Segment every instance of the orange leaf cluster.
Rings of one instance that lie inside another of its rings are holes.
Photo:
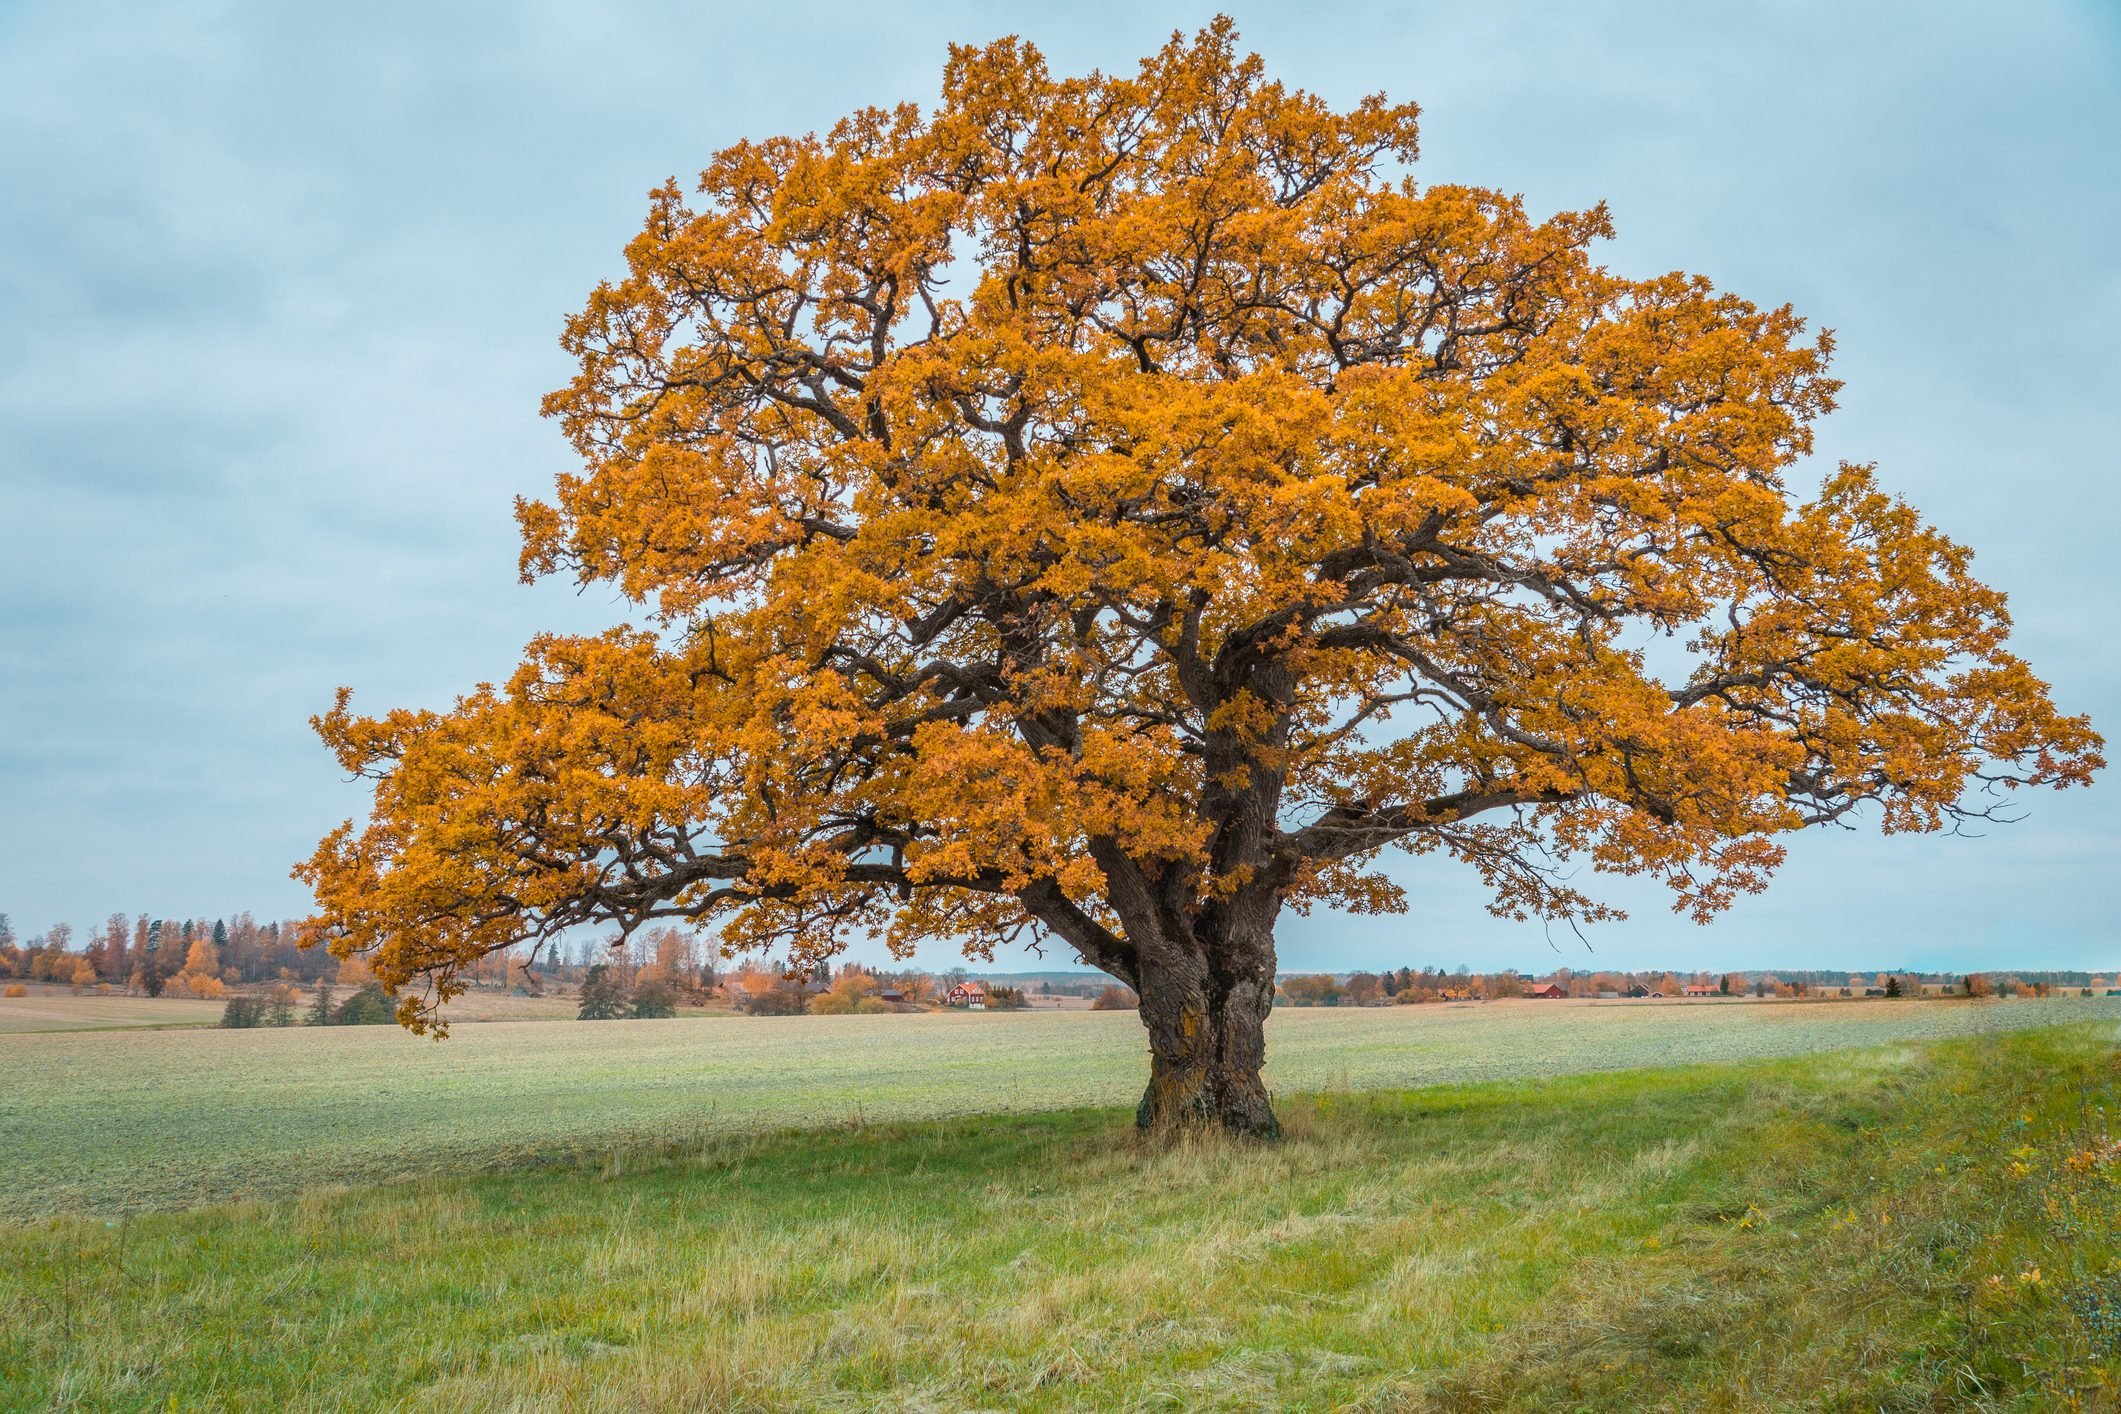
[[[1396,907],[1398,893],[1368,866],[1387,847],[1448,854],[1474,866],[1510,916],[1601,917],[1557,866],[1660,876],[1701,917],[1767,881],[1782,833],[1866,810],[1889,830],[1937,830],[1990,806],[1973,791],[2088,781],[2101,743],[2009,650],[2003,597],[1971,577],[1968,554],[1851,466],[1803,500],[1785,482],[1834,396],[1827,337],[1684,274],[1628,279],[1594,261],[1604,209],[1537,219],[1500,192],[1415,183],[1416,109],[1375,96],[1344,112],[1271,80],[1222,22],[1120,76],[1057,77],[1020,41],[951,52],[939,107],[861,110],[824,135],[741,143],[715,156],[691,194],[656,191],[621,280],[598,288],[564,335],[580,373],[546,403],[583,458],[551,503],[520,506],[524,572],[610,582],[649,614],[648,628],[534,641],[515,677],[440,712],[355,717],[344,698],[317,725],[346,767],[375,781],[371,819],[336,830],[303,867],[341,950],[363,950],[392,988],[582,923],[714,920],[728,945],[824,956],[853,932],[958,938],[974,953],[1033,928],[1132,982],[1171,941],[1257,949],[1281,906]]]

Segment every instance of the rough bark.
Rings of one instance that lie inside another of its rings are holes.
[[[1149,1036],[1151,1077],[1137,1112],[1137,1125],[1152,1132],[1215,1125],[1236,1134],[1271,1138],[1278,1130],[1261,1073],[1265,1057],[1264,1025],[1273,1002],[1272,961],[1262,971],[1255,960],[1234,969],[1215,965],[1197,945],[1174,957],[1163,957],[1142,969],[1139,1013]]]

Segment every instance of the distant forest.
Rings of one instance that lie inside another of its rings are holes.
[[[18,937],[7,915],[0,913],[0,977],[53,982],[79,987],[109,985],[153,995],[169,992],[219,997],[228,984],[280,981],[301,984],[334,979],[340,962],[321,949],[302,949],[297,923],[275,921],[259,924],[247,911],[228,919],[155,920],[148,915],[111,914],[102,926],[79,941],[72,926],[62,923],[25,940]]]
[[[151,995],[224,996],[228,987],[270,983],[362,985],[371,979],[361,959],[338,960],[321,947],[303,947],[301,922],[258,922],[246,911],[224,919],[166,919],[115,913],[85,938],[63,923],[23,940],[5,914],[0,914],[0,979],[53,983],[81,989],[105,986]],[[1688,985],[1713,987],[1719,995],[1795,997],[1857,995],[1890,989],[1894,995],[2046,993],[2105,989],[2117,983],[2102,975],[2068,970],[1964,975],[1903,969],[1694,972],[1554,969],[1538,974],[1510,969],[1483,973],[1429,967],[1280,975],[1278,1000],[1293,1005],[1356,1005],[1520,996],[1547,984],[1572,997],[1624,996],[1636,992],[1681,996]],[[576,986],[592,964],[614,965],[629,985],[644,974],[692,994],[742,980],[758,990],[772,970],[753,965],[732,972],[712,945],[680,929],[659,926],[617,943],[578,939],[533,961],[519,954],[496,954],[471,970],[471,982],[536,991],[548,983]],[[1096,972],[1030,971],[976,974],[1041,995],[1095,997],[1110,981]],[[917,990],[973,975],[960,966],[935,974],[916,969],[892,973],[847,962],[838,971],[875,976],[881,985]],[[823,987],[831,975],[821,969],[801,981]]]

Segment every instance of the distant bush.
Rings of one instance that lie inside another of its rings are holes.
[[[295,1003],[299,995],[292,986],[281,983],[274,986],[262,1000],[262,1015],[260,1024],[269,1027],[288,1027],[295,1024]]]
[[[660,981],[648,981],[635,988],[631,1003],[631,1015],[637,1019],[658,1019],[676,1017],[678,995],[671,986]]]
[[[1139,1006],[1138,996],[1130,989],[1119,984],[1110,984],[1103,987],[1093,1000],[1091,1009],[1100,1011],[1133,1010]]]
[[[860,1014],[890,1014],[899,1009],[877,997],[864,997],[855,1005],[855,1013]]]
[[[28,996],[28,988],[23,983],[11,983],[0,994],[8,998],[19,998]]]
[[[263,999],[241,994],[228,997],[219,1025],[224,1028],[235,1029],[254,1028],[263,1025],[264,1005]]]
[[[840,973],[828,990],[810,999],[807,1010],[818,1015],[853,1014],[861,1011],[863,1002],[873,999],[878,987],[876,979],[868,973],[848,970]]]
[[[396,1019],[394,1007],[378,983],[371,981],[361,985],[333,1010],[331,1025],[359,1025],[392,1024]]]
[[[768,988],[743,991],[737,1002],[738,1009],[749,1015],[760,1016],[789,1016],[803,1014],[806,1010],[805,999],[793,985],[781,983]]]
[[[1332,975],[1289,976],[1281,982],[1281,990],[1291,1006],[1337,1006],[1343,998],[1343,988]]]
[[[233,995],[228,998],[219,1025],[225,1028],[272,1028],[293,1026],[295,1019],[294,1003],[297,995],[292,988],[281,985],[262,995]]]
[[[630,988],[608,964],[598,962],[586,969],[580,987],[577,1017],[582,1020],[655,1019],[675,1017],[681,999],[678,989],[658,975],[645,975],[638,985]]]
[[[184,973],[173,979],[172,990],[178,994],[209,1000],[222,999],[226,994],[226,987],[218,977],[213,975]]]
[[[988,987],[987,1005],[989,1009],[1009,1010],[1026,1009],[1029,1003],[1021,989],[1003,986]]]

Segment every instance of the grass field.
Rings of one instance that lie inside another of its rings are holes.
[[[831,1409],[1925,1409],[2114,1407],[2121,1322],[2121,1189],[2105,1119],[2121,1105],[2111,1023],[1778,1060],[1286,1098],[1283,1143],[1142,1145],[1114,1108],[707,1139],[619,1162],[315,1194],[301,1200],[0,1228],[0,1407]],[[1278,1026],[1284,1052],[1300,1054],[1358,1014]],[[764,1031],[733,1022],[663,1027],[697,1045]],[[940,1033],[955,1042],[995,1033],[975,1024]]]
[[[154,999],[116,995],[73,995],[63,988],[37,989],[25,997],[0,998],[0,1037],[49,1032],[215,1026],[223,1012],[223,1002],[174,997]]]
[[[1131,1012],[756,1018],[717,1014],[647,1022],[546,1022],[462,1027],[440,1044],[388,1027],[0,1035],[0,1073],[35,1078],[0,1090],[0,1221],[70,1211],[97,1215],[235,1199],[288,1197],[320,1183],[350,1184],[470,1172],[738,1131],[1130,1104],[1147,1071],[1142,1031]],[[1507,1004],[1277,1012],[1269,1027],[1269,1079],[1279,1092],[1370,1089],[1775,1056],[2097,1017],[2121,1018],[2121,998],[1977,1003],[1905,1002],[1794,1004]]]
[[[75,995],[67,988],[38,985],[25,998],[0,997],[0,1036],[61,1031],[180,1028],[218,1025],[225,1002],[168,996],[157,998],[122,995]],[[455,998],[445,1013],[453,1023],[569,1019],[576,1015],[578,1000],[571,996],[528,997],[497,991],[476,990]],[[338,988],[336,995],[343,997],[350,988]],[[307,1005],[309,994],[304,992],[302,1005]]]

